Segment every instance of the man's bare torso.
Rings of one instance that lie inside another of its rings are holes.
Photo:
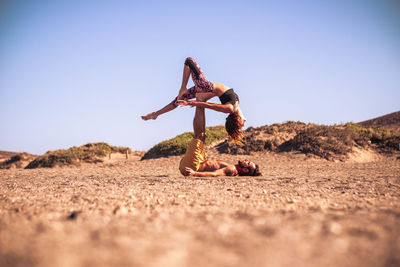
[[[207,161],[200,164],[198,172],[212,172],[217,170],[224,169],[223,172],[224,170],[225,175],[230,176],[232,176],[237,175],[237,171],[234,165],[224,162],[215,160],[207,160]]]

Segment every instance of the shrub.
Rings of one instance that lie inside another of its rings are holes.
[[[49,151],[30,162],[26,168],[29,169],[41,167],[49,167],[69,165],[73,164],[77,164],[81,161],[91,163],[103,162],[102,158],[103,158],[111,152],[126,153],[127,149],[129,154],[132,152],[130,148],[124,147],[120,147],[112,146],[108,144],[103,142],[98,143],[89,143],[79,147],[72,147],[68,149],[62,149],[53,151]]]
[[[5,161],[1,162],[0,163],[0,169],[8,169],[13,167],[20,168],[25,167],[22,165],[26,165],[26,163],[36,157],[37,156],[24,152],[23,152],[12,156],[12,157]]]
[[[288,121],[283,123],[275,123],[271,125],[267,125],[255,128],[250,126],[244,133],[243,145],[238,145],[234,143],[227,141],[220,144],[217,149],[220,153],[237,154],[250,154],[251,152],[264,151],[262,150],[275,151],[280,151],[282,148],[287,150],[286,145],[288,140],[292,139],[295,134],[311,125],[301,122]]]
[[[319,125],[304,130],[299,133],[293,138],[292,145],[292,150],[296,150],[306,154],[312,154],[328,159],[332,159],[337,156],[341,157],[352,151],[352,147],[355,143],[354,139],[358,138],[358,134],[351,130],[343,127]]]

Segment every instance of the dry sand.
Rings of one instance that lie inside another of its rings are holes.
[[[307,158],[303,155],[289,154],[260,153],[247,157],[259,163],[264,174],[259,177],[185,178],[179,174],[177,168],[180,157],[139,161],[139,157],[109,161],[103,164],[61,168],[25,170],[21,169],[0,170],[0,266],[207,266],[400,266],[400,160],[385,158],[370,163],[338,162]],[[243,157],[211,153],[210,158],[217,157],[232,163]]]

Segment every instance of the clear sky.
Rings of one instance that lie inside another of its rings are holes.
[[[400,5],[398,1],[383,0],[259,1],[250,0],[210,1],[133,1],[72,0],[44,1],[4,1],[0,2],[0,150],[19,151],[41,154],[49,150],[81,145],[90,142],[104,141],[114,145],[128,146],[135,150],[147,150],[155,144],[191,129],[194,109],[181,107],[152,121],[141,121],[140,116],[162,107],[175,97],[180,87],[184,60],[188,55],[196,59],[209,80],[225,84],[235,89],[240,98],[242,110],[247,119],[246,127],[263,125],[290,120],[328,124],[352,121],[357,122],[400,110]],[[224,124],[226,115],[212,111],[206,111],[207,126]],[[211,102],[220,102],[215,97]]]

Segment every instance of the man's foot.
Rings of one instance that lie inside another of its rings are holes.
[[[142,119],[146,121],[151,119],[153,120],[157,119],[158,115],[154,112],[148,114],[140,117],[142,118]]]

